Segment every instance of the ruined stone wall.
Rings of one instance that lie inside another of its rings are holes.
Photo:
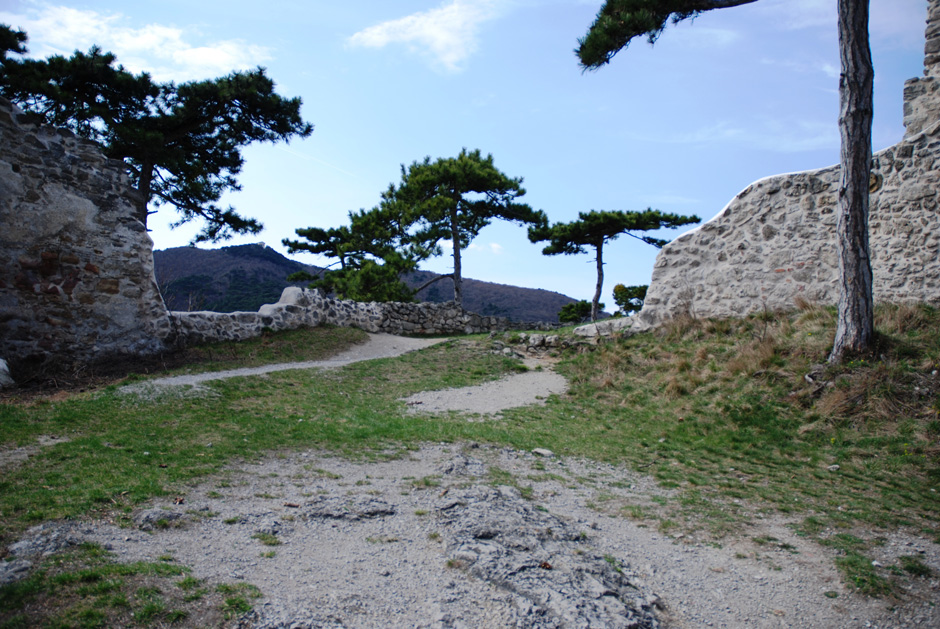
[[[124,173],[123,164],[106,159],[95,144],[76,137],[67,131],[33,125],[19,109],[0,97],[0,354],[16,370],[18,365],[47,361],[88,361],[116,354],[144,354],[159,351],[170,332],[169,318],[153,277],[152,243],[143,225],[134,218],[132,203],[135,194]]]
[[[831,305],[838,301],[836,241],[836,226],[840,168],[836,166],[821,170],[770,177],[754,183],[741,192],[716,217],[666,246],[657,258],[644,307],[637,317],[607,324],[608,328],[629,326],[640,330],[685,312],[701,317],[741,316],[764,309],[792,309],[798,299]],[[919,301],[940,305],[940,0],[932,0],[929,4],[924,78],[909,80],[905,87],[905,138],[898,144],[873,155],[870,213],[870,236],[875,302]]]
[[[31,124],[26,114],[0,97],[0,362],[5,359],[16,373],[34,365],[64,369],[116,356],[148,355],[188,344],[221,340],[240,340],[260,335],[264,329],[280,330],[324,324],[358,327],[367,331],[398,334],[437,334],[476,333],[513,328],[508,319],[475,315],[449,304],[369,304],[329,299],[314,291],[289,288],[277,304],[263,306],[257,313],[167,312],[153,275],[152,243],[144,226],[133,216],[136,193],[126,177],[123,164],[103,157],[97,145],[63,130]]]
[[[907,81],[904,88],[904,113],[905,140],[923,131],[931,124],[940,119],[940,47],[940,2],[932,0],[928,7],[925,50],[925,68],[923,77],[913,78]]]
[[[314,290],[289,287],[284,290],[278,303],[262,306],[257,313],[169,312],[177,342],[183,345],[223,340],[242,340],[259,336],[265,329],[284,330],[328,324],[343,327],[355,327],[374,333],[421,335],[480,333],[513,329],[551,329],[554,325],[542,323],[516,323],[501,317],[486,317],[465,311],[451,303],[367,303],[331,299]]]

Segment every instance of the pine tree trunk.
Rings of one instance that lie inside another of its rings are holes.
[[[603,240],[595,245],[596,249],[597,280],[595,292],[592,303],[591,314],[591,318],[592,322],[596,322],[599,314],[599,302],[601,295],[604,276],[603,271],[603,260],[602,256]]]
[[[454,212],[451,217],[452,240],[454,264],[453,278],[454,288],[454,301],[457,307],[462,308],[462,286],[460,241],[456,212]]]
[[[870,352],[874,337],[872,277],[868,236],[869,188],[871,165],[871,142],[873,75],[868,32],[869,0],[839,0],[839,39],[842,68],[840,82],[841,181],[839,196],[839,211],[837,227],[840,290],[836,336],[829,363],[839,363],[847,356]]]
[[[137,185],[137,190],[139,194],[139,198],[135,201],[136,208],[136,217],[146,228],[149,214],[148,207],[149,201],[152,195],[153,165],[146,163],[141,164],[140,176]]]

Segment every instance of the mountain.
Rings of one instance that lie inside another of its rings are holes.
[[[210,249],[182,247],[154,251],[155,276],[169,310],[208,310],[220,312],[255,311],[263,304],[277,302],[284,288],[290,285],[305,286],[305,282],[293,283],[286,281],[287,276],[300,270],[315,274],[323,269],[291,260],[262,243]],[[557,322],[557,315],[562,306],[575,300],[562,294],[545,290],[525,288],[464,278],[464,308],[482,315],[503,316],[515,321],[535,322],[542,321]],[[443,302],[453,300],[453,281],[446,277],[420,291],[416,297],[420,301]],[[427,271],[417,271],[404,278],[406,284],[415,289],[438,275]]]
[[[542,321],[557,322],[560,309],[566,304],[577,300],[559,293],[540,289],[526,288],[463,278],[463,305],[466,310],[487,316],[503,316],[515,321],[536,322]],[[453,280],[447,277],[420,291],[416,296],[417,301],[444,302],[453,300]],[[417,271],[404,278],[405,283],[413,289],[440,275],[426,271]]]
[[[262,243],[201,250],[194,247],[182,247],[153,251],[156,280],[168,309],[181,311],[194,310],[207,310],[219,312],[256,311],[263,304],[277,302],[284,288],[290,285],[305,286],[305,282],[293,283],[287,281],[287,276],[298,271],[317,272],[320,268],[301,264],[289,259]]]

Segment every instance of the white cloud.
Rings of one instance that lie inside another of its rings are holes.
[[[764,58],[760,60],[762,64],[775,67],[802,74],[811,73],[821,73],[831,79],[838,79],[840,76],[840,68],[836,65],[827,61],[802,61],[790,59],[768,58]]]
[[[417,13],[369,27],[352,35],[348,40],[351,45],[372,48],[382,48],[391,44],[405,44],[413,51],[430,58],[432,65],[448,72],[460,72],[465,62],[477,48],[478,31],[481,24],[497,17],[500,13],[503,2],[499,0],[452,0],[439,8]]]
[[[741,39],[741,32],[725,28],[719,28],[703,26],[688,21],[676,26],[676,28],[686,28],[680,37],[673,37],[669,40],[672,45],[695,49],[706,49],[725,48],[734,44]]]
[[[494,255],[499,255],[503,253],[504,247],[498,243],[490,243],[482,245],[476,243],[472,243],[467,246],[467,251],[473,251],[477,252],[490,253]],[[452,242],[449,247],[444,247],[452,250]]]
[[[840,141],[837,125],[830,121],[825,122],[790,119],[779,119],[768,116],[750,120],[748,125],[726,121],[721,121],[711,125],[683,133],[666,133],[653,137],[634,135],[634,139],[646,142],[657,142],[681,145],[732,145],[774,152],[787,153],[838,148]]]
[[[836,24],[836,0],[777,0],[765,4],[760,2],[755,5],[758,10],[764,10],[769,18],[787,29],[799,29],[819,27],[830,27]]]
[[[252,69],[272,57],[266,47],[249,44],[241,40],[226,40],[206,43],[193,41],[199,35],[171,26],[152,24],[137,28],[127,25],[128,19],[120,13],[101,13],[91,10],[81,10],[62,6],[34,4],[23,13],[0,12],[0,21],[25,30],[29,37],[28,48],[32,56],[45,57],[54,54],[69,55],[76,50],[86,50],[95,45],[116,55],[119,63],[134,72],[150,72],[155,80],[180,82],[197,79],[213,78],[238,70]]]

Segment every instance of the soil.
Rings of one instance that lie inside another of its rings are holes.
[[[900,556],[917,554],[934,573],[929,577],[899,577],[904,587],[896,599],[875,599],[858,595],[841,582],[832,551],[796,535],[784,518],[755,516],[754,523],[717,542],[661,533],[653,523],[625,518],[623,506],[647,504],[668,495],[652,479],[628,470],[591,461],[561,458],[543,449],[529,452],[471,444],[424,444],[418,448],[368,460],[348,460],[317,451],[274,453],[262,461],[234,465],[225,475],[203,481],[178,498],[158,501],[133,516],[137,527],[129,530],[102,521],[68,525],[68,536],[46,524],[31,530],[10,554],[18,561],[43,551],[43,538],[95,540],[113,551],[119,561],[155,560],[170,555],[209,583],[245,582],[257,586],[263,594],[252,613],[237,621],[241,627],[705,627],[940,627],[940,546],[899,530],[891,534],[876,551],[881,565],[896,565]],[[420,413],[457,408],[477,421],[508,406],[533,403],[564,386],[548,364],[490,385],[411,398]],[[409,348],[414,339],[390,338],[357,347],[359,359]]]

